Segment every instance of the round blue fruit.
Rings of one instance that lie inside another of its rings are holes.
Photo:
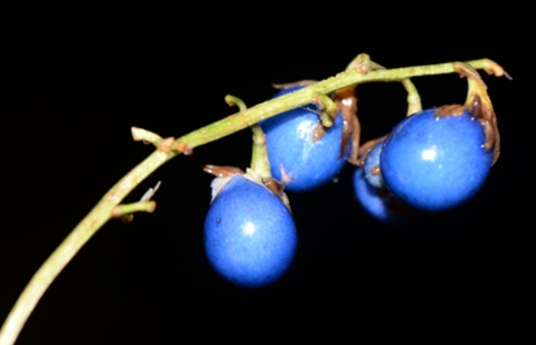
[[[410,208],[394,198],[385,187],[376,187],[369,183],[363,170],[359,168],[354,171],[353,181],[354,191],[357,199],[362,208],[370,215],[380,221],[387,224],[402,224],[409,220],[413,212],[409,209]]]
[[[292,110],[260,122],[261,127],[265,133],[272,175],[284,184],[287,191],[296,192],[311,190],[333,180],[344,166],[347,157],[340,157],[343,122],[342,113],[338,114],[331,127],[326,129],[325,135],[313,142],[314,131],[320,124],[318,109],[313,103],[309,105]],[[273,97],[275,98],[298,89],[302,87],[296,87],[280,91]]]
[[[484,149],[485,136],[481,123],[472,117],[467,110],[455,115],[445,116],[437,116],[436,109],[428,109],[404,119],[394,128],[385,141],[380,158],[380,167],[382,176],[388,189],[398,198],[409,205],[423,210],[434,211],[443,210],[460,205],[474,195],[484,183],[492,165],[493,151]]]
[[[209,262],[220,275],[234,284],[245,287],[261,287],[275,282],[285,273],[292,263],[297,247],[297,234],[292,216],[290,212],[279,198],[265,187],[236,173],[220,191],[213,201],[206,218],[204,228],[205,241],[204,246]]]
[[[380,162],[380,154],[382,150],[383,146],[383,140],[375,145],[367,155],[363,167],[365,179],[373,186],[377,188],[384,188],[384,182],[381,174],[375,174],[372,170],[379,166]]]

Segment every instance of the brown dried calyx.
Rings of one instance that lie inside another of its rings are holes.
[[[500,154],[500,136],[498,128],[497,119],[496,115],[493,108],[488,107],[484,106],[480,95],[476,94],[473,99],[472,103],[468,106],[469,113],[476,119],[480,122],[483,127],[486,138],[484,146],[486,150],[494,149],[493,165],[495,164]]]
[[[357,107],[356,86],[354,85],[334,92],[331,98],[337,106],[338,111],[328,111],[328,113],[334,121],[341,111],[343,118],[343,129],[339,157],[344,157],[351,145],[351,151],[347,161],[355,166],[359,164],[358,156],[360,135],[361,127],[357,115]],[[272,86],[278,89],[286,89],[298,86],[305,87],[317,83],[315,80],[304,80],[296,82],[281,84],[273,84]],[[326,133],[326,128],[320,123],[314,128],[312,141],[315,142],[323,137]],[[365,73],[368,71],[364,70],[360,73]]]
[[[485,138],[484,149],[489,150],[494,149],[493,164],[495,164],[500,154],[500,137],[497,124],[497,118],[492,108],[483,106],[481,97],[477,94],[475,94],[470,105],[448,105],[437,108],[434,115],[437,118],[441,118],[453,116],[459,116],[463,114],[463,112],[467,110],[472,117],[480,122],[484,131]]]
[[[359,153],[359,146],[361,126],[357,116],[357,104],[356,87],[355,85],[336,91],[333,95],[334,100],[342,111],[343,121],[343,130],[341,144],[341,148],[339,156],[343,158],[351,145],[351,151],[347,161],[351,164],[359,166],[359,161],[358,157]]]
[[[381,141],[387,139],[388,135],[387,135],[374,139],[368,141],[359,147],[358,154],[357,164],[355,164],[359,167],[363,167],[366,159],[371,150]],[[379,174],[379,166],[378,169],[377,173]]]
[[[262,178],[260,174],[249,168],[245,172],[239,168],[228,166],[204,165],[203,168],[204,171],[217,177],[211,182],[212,194],[211,202],[214,200],[221,190],[231,179],[234,175],[239,174],[245,178],[253,182],[261,185],[269,190],[280,199],[290,212],[291,212],[289,199],[284,191],[284,185],[272,177],[266,178]]]
[[[456,65],[456,71],[463,77],[467,77],[469,90],[465,105],[450,105],[437,108],[435,115],[437,117],[460,116],[466,109],[472,117],[480,122],[484,131],[486,140],[483,147],[487,150],[493,149],[493,164],[495,164],[500,154],[500,136],[497,122],[497,118],[487,91],[487,87],[476,70],[466,63],[457,62]]]

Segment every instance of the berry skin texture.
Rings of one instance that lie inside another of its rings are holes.
[[[334,179],[346,162],[346,157],[340,157],[343,121],[342,114],[338,114],[331,127],[326,129],[325,135],[316,141],[313,141],[314,131],[320,123],[316,105],[311,104],[292,110],[260,122],[261,127],[265,133],[272,176],[283,183],[286,191],[297,192],[307,191],[320,186]],[[296,90],[302,87],[296,87],[283,90],[277,93],[274,98]]]
[[[204,246],[209,262],[222,277],[239,286],[250,288],[266,286],[273,283],[281,277],[291,265],[297,246],[297,234],[292,216],[280,199],[265,187],[244,177],[240,174],[235,174],[219,192],[213,201],[205,220],[204,231],[205,239]]]
[[[486,150],[483,146],[486,140],[482,125],[465,110],[459,115],[440,117],[436,116],[436,109],[428,109],[404,119],[394,128],[386,140],[380,158],[380,169],[387,188],[398,198],[412,207],[429,211],[439,211],[460,205],[474,195],[485,182],[493,161],[493,150]]]

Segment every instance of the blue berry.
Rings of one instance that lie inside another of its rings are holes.
[[[285,190],[295,192],[306,191],[320,186],[334,179],[346,162],[346,157],[340,157],[343,121],[342,114],[338,114],[331,127],[326,129],[326,134],[319,139],[313,142],[315,129],[320,125],[317,106],[313,104],[292,110],[260,122],[261,127],[266,135],[268,153],[273,177],[285,184]],[[296,87],[280,91],[273,97],[275,98],[300,88]]]
[[[223,277],[234,284],[245,287],[261,287],[275,282],[287,271],[294,257],[297,245],[297,234],[291,213],[279,198],[264,186],[245,177],[240,174],[236,174],[217,192],[207,215],[204,228],[205,242],[205,250],[210,263],[217,272]]]
[[[380,172],[375,170],[378,169],[379,171],[380,158],[380,154],[382,150],[383,144],[383,139],[377,143],[367,155],[363,167],[364,171],[366,180],[373,186],[377,188],[384,188],[384,182]]]
[[[413,207],[431,211],[439,211],[460,205],[474,195],[485,182],[493,160],[493,150],[486,150],[484,146],[486,139],[481,123],[473,118],[466,108],[459,107],[458,112],[448,115],[439,115],[438,109],[428,109],[404,119],[394,128],[386,140],[380,158],[380,169],[387,188],[398,198]]]
[[[363,169],[359,168],[355,170],[353,177],[354,192],[359,203],[368,214],[384,223],[393,224],[400,224],[407,221],[413,213],[411,209],[393,196],[385,187],[378,188],[370,184],[365,176]]]

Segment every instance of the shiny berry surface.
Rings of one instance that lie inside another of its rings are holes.
[[[459,115],[437,117],[435,109],[428,109],[404,119],[394,128],[385,142],[380,158],[380,167],[383,178],[388,189],[398,198],[409,205],[421,209],[432,211],[443,210],[460,205],[474,195],[484,183],[492,164],[493,154],[492,150],[486,150],[483,146],[486,140],[482,125],[465,110]]]
[[[320,123],[316,105],[310,103],[309,105],[292,110],[260,122],[260,124],[266,135],[268,153],[271,166],[272,175],[284,184],[286,191],[297,192],[311,190],[333,180],[340,171],[346,162],[345,158],[339,157],[341,146],[343,120],[342,114],[338,114],[331,127],[326,129],[326,134],[318,140],[313,141],[315,130]],[[283,90],[277,93],[274,98],[299,89],[299,87]]]
[[[224,186],[214,200],[206,217],[204,228],[205,241],[204,246],[209,262],[220,275],[234,284],[245,287],[261,287],[275,282],[286,272],[292,262],[297,246],[297,234],[292,216],[281,200],[265,187],[242,176],[237,174]]]

